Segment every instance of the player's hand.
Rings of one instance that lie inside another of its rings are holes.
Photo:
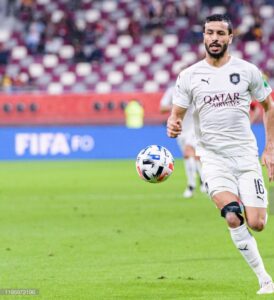
[[[178,136],[181,133],[182,129],[182,123],[181,119],[176,119],[171,116],[168,118],[167,125],[167,135],[172,138],[174,138]]]
[[[262,157],[262,163],[265,167],[266,166],[268,172],[269,182],[274,181],[274,147],[267,147],[264,151]]]

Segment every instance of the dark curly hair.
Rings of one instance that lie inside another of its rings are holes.
[[[203,26],[203,32],[205,32],[205,24],[210,22],[217,21],[222,21],[228,24],[228,28],[229,34],[231,34],[233,30],[232,22],[231,21],[228,15],[224,14],[215,14],[208,16],[205,20],[205,22]]]

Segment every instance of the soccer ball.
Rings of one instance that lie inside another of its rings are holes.
[[[140,151],[137,157],[136,162],[136,168],[140,178],[148,182],[153,183],[159,183],[165,181],[172,173],[174,169],[174,160],[172,155],[169,150],[162,146],[156,145],[151,145]]]

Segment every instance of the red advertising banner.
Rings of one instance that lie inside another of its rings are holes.
[[[125,124],[125,107],[130,101],[135,100],[139,102],[144,107],[144,124],[159,124],[165,122],[168,115],[159,113],[159,103],[163,93],[122,93],[100,94],[71,94],[57,95],[35,94],[4,94],[0,95],[0,125],[31,125],[86,124],[110,125],[113,124]],[[260,109],[262,114],[262,107]]]
[[[144,107],[144,124],[158,124],[165,121],[168,116],[160,114],[159,109],[159,102],[163,93],[115,93],[111,94],[75,94],[53,95],[28,94],[0,95],[0,125],[13,125],[26,124],[30,125],[43,124],[125,124],[125,116],[124,107],[132,100],[136,100]]]

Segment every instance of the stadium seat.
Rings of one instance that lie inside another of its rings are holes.
[[[151,61],[151,57],[149,53],[145,52],[140,52],[142,53],[138,53],[135,59],[136,63],[141,66],[145,66],[149,65],[149,64]]]
[[[72,72],[64,72],[60,77],[60,81],[63,85],[64,86],[71,86],[75,83],[76,79],[76,77],[74,73]]]
[[[123,79],[123,73],[118,71],[110,71],[112,72],[108,73],[107,77],[107,81],[112,85],[116,85],[122,83]]]
[[[172,65],[172,74],[177,76],[182,69],[188,66],[187,65],[185,62],[179,61],[174,61],[174,63]]]
[[[127,30],[128,28],[129,23],[129,19],[126,17],[124,17],[117,20],[117,27],[118,31],[123,32]]]
[[[115,58],[115,60],[113,61],[113,65],[117,67],[120,66],[124,66],[128,60],[127,56],[125,54],[121,53],[122,54]]]
[[[143,83],[144,83],[146,79],[146,75],[142,72],[139,72],[139,73],[132,77],[132,83],[133,81],[134,85],[138,86],[139,85],[143,85]]]
[[[169,72],[165,70],[158,70],[160,71],[155,72],[154,77],[155,82],[157,82],[159,84],[167,84],[169,82],[170,78]]]
[[[161,63],[167,67],[168,69],[173,62],[174,60],[174,54],[169,52],[161,58]]]
[[[59,64],[52,70],[52,74],[56,76],[60,76],[60,75],[68,70],[68,65],[64,63],[65,64]]]
[[[119,56],[121,53],[121,48],[116,44],[112,44],[108,45],[105,51],[105,56],[111,58],[113,58]]]
[[[60,10],[54,10],[51,16],[51,20],[53,23],[57,23],[61,21],[61,20],[64,16],[64,14],[65,16],[64,11]]]
[[[43,64],[45,68],[53,68],[57,66],[58,62],[58,57],[56,55],[52,54],[46,54],[43,58]]]
[[[72,85],[72,89],[71,87],[72,92],[77,93],[82,93],[87,91],[87,86],[84,84],[80,82],[75,83],[77,84]]]
[[[0,43],[6,43],[9,39],[11,34],[9,30],[4,28],[1,28],[0,31]]]
[[[122,48],[130,48],[132,46],[133,42],[133,40],[131,36],[129,35],[122,35],[118,37],[117,41],[117,45],[121,47]]]
[[[78,63],[76,66],[76,75],[81,77],[84,76],[88,76],[91,72],[92,68],[90,63],[86,63],[84,62],[82,63]]]
[[[45,5],[49,3],[51,1],[49,0],[36,0],[38,5]]]
[[[18,64],[9,64],[6,69],[6,73],[5,71],[6,75],[7,75],[12,78],[16,77],[19,72],[20,72],[20,68]]]
[[[108,74],[116,69],[116,70],[119,68],[115,68],[115,65],[114,65],[110,63],[111,64],[104,64],[100,69],[100,71],[98,71],[98,74],[102,76],[107,76]]]
[[[111,85],[109,83],[105,82],[99,82],[96,84],[95,91],[98,93],[109,93],[111,90]]]
[[[50,94],[61,94],[63,91],[63,87],[60,83],[56,82],[52,82],[48,85],[47,92]]]
[[[19,64],[22,70],[22,68],[28,69],[29,66],[32,62],[33,64],[34,58],[34,57],[30,55],[27,56],[23,59],[19,61]]]
[[[243,16],[242,20],[242,24],[246,25],[248,27],[246,28],[252,27],[255,23],[254,17],[250,14],[247,14]]]
[[[137,90],[136,89],[135,85],[131,82],[130,82],[126,81],[128,82],[124,82],[119,86],[119,90],[123,92],[132,92],[133,90]]]
[[[211,11],[211,14],[226,14],[227,12],[227,10],[225,6],[214,6]]]
[[[166,47],[170,48],[171,46],[172,48],[177,46],[178,44],[178,36],[174,34],[168,34],[163,37],[163,43]]]
[[[114,12],[116,10],[117,6],[117,2],[115,1],[109,0],[105,0],[104,2],[103,0],[102,6],[101,8],[103,12],[110,13]]]
[[[65,45],[61,46],[61,47],[59,51],[59,55],[61,59],[65,59],[65,60],[73,58],[74,54],[74,47],[71,45]]]
[[[152,48],[152,55],[155,57],[160,57],[164,56],[167,52],[167,47],[166,49],[165,45],[161,44],[155,44]]]
[[[46,73],[44,73],[42,77],[38,77],[35,82],[37,82],[35,83],[39,86],[38,87],[42,89],[47,87],[52,80],[52,76],[50,74]]]
[[[151,35],[147,35],[149,36],[145,36],[141,37],[139,45],[140,44],[144,46],[142,47],[152,47],[155,43],[155,37]]]
[[[146,81],[144,84],[144,91],[147,92],[157,92],[159,89],[159,85],[154,81]]]
[[[260,52],[260,44],[256,41],[249,41],[245,43],[245,48],[244,50],[247,55],[254,55]]]
[[[11,56],[12,59],[15,60],[20,60],[24,59],[27,55],[27,50],[25,46],[16,46],[16,47],[12,49]]]
[[[36,63],[32,63],[31,65],[30,63],[29,69],[29,73],[32,78],[42,77],[40,76],[42,76],[44,72],[44,68],[42,64]]]
[[[95,9],[91,9],[87,11],[86,10],[85,18],[88,23],[93,23],[98,21],[101,16],[101,15],[100,11],[99,11]]]
[[[62,38],[58,37],[55,37],[51,39],[46,41],[45,44],[45,52],[49,54],[58,54],[60,49],[64,42]]]
[[[191,51],[187,51],[189,52],[184,52],[182,55],[182,61],[187,65],[189,65],[193,63],[197,60],[197,56],[195,52]]]
[[[234,49],[235,50],[232,50],[230,51],[231,55],[242,59],[243,57],[243,55],[242,51]]]
[[[126,62],[124,69],[124,73],[127,75],[134,75],[138,73],[140,69],[139,65],[137,63],[133,62],[128,62],[127,64]]]
[[[97,83],[98,81],[99,83],[99,74],[98,74],[94,72],[90,73],[89,75],[85,76],[84,80],[85,84],[89,85],[93,85]]]
[[[270,5],[263,5],[261,6],[259,11],[260,15],[263,19],[268,19],[273,17],[274,13],[273,3],[272,5],[268,4]]]

